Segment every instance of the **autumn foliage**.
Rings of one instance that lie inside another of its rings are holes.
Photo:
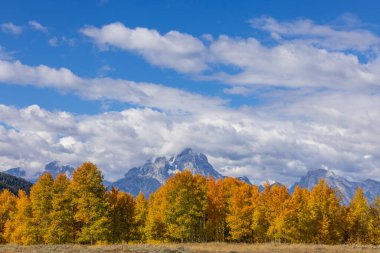
[[[141,192],[136,198],[115,188],[109,190],[102,184],[103,178],[100,170],[93,163],[85,163],[74,171],[72,180],[61,174],[54,180],[50,174],[43,174],[32,188],[29,196],[23,191],[19,191],[17,196],[5,189],[0,194],[0,242],[22,244],[55,244],[78,243],[82,244],[144,242],[148,241],[199,242],[221,241],[230,242],[271,242],[336,244],[345,243],[380,244],[380,199],[377,197],[374,203],[368,203],[360,187],[348,207],[341,204],[339,193],[322,180],[311,190],[296,187],[292,195],[284,185],[266,183],[261,191],[258,186],[252,186],[233,178],[215,179],[191,174],[190,170],[177,173],[147,199]]]

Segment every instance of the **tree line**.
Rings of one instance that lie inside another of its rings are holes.
[[[74,171],[71,181],[65,174],[58,175],[55,181],[49,173],[43,174],[31,189],[29,197],[22,189],[15,195],[5,188],[0,195],[0,243],[35,244],[54,244],[77,243],[85,244],[104,243],[118,243],[159,241],[166,242],[205,242],[216,241],[257,243],[262,242],[316,243],[332,244],[345,243],[380,244],[380,201],[378,197],[369,205],[362,191],[359,187],[349,206],[342,205],[340,195],[322,180],[311,190],[296,187],[291,195],[285,186],[265,184],[261,192],[258,187],[233,178],[215,179],[192,174],[189,170],[177,173],[147,199],[141,192],[136,198],[115,188],[108,191],[102,182],[103,178],[101,172],[94,164],[86,162]]]

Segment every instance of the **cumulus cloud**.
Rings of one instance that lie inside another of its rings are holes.
[[[265,102],[252,107],[230,108],[227,101],[181,90],[158,84],[133,82],[128,80],[105,78],[83,78],[64,68],[52,68],[44,65],[29,66],[13,60],[0,60],[0,82],[18,85],[32,85],[40,88],[49,87],[66,92],[72,92],[86,99],[101,100],[114,100],[131,104],[137,107],[119,112],[106,112],[94,115],[76,115],[57,111],[53,112],[34,106],[19,109],[4,105],[0,106],[0,168],[19,166],[21,161],[28,166],[34,162],[44,163],[56,159],[77,165],[85,160],[90,160],[99,164],[108,177],[122,176],[131,166],[139,165],[153,156],[172,155],[189,146],[199,151],[206,153],[217,169],[227,175],[239,176],[247,175],[256,183],[268,179],[291,184],[308,170],[325,166],[357,180],[369,177],[380,180],[379,128],[380,120],[380,70],[380,59],[377,55],[365,62],[360,60],[357,52],[372,50],[376,55],[376,34],[356,28],[352,31],[302,20],[286,23],[263,18],[254,24],[257,29],[278,33],[272,36],[276,43],[268,45],[256,38],[237,38],[224,35],[213,38],[208,35],[208,42],[204,43],[191,35],[174,31],[162,34],[155,30],[141,28],[131,29],[119,23],[115,23],[101,27],[85,27],[80,31],[103,49],[113,47],[137,53],[153,65],[168,68],[207,80],[216,80],[229,84],[225,90],[228,95],[251,94]],[[333,41],[351,37],[353,41],[333,47]],[[356,40],[357,33],[362,35],[365,41]]]
[[[185,112],[190,111],[202,111],[203,108],[213,108],[226,103],[222,100],[217,98],[211,98],[158,84],[146,83],[138,83],[131,81],[121,79],[101,78],[82,78],[76,75],[66,68],[51,68],[45,65],[33,66],[24,65],[19,61],[12,61],[0,60],[0,82],[5,83],[19,85],[30,85],[41,88],[49,87],[68,92],[73,92],[86,99],[97,100],[113,100],[128,103],[139,106],[146,106],[171,111],[176,110]]]
[[[327,49],[334,50],[353,50],[362,51],[373,50],[373,48],[378,48],[380,44],[380,37],[367,30],[359,28],[352,29],[352,27],[336,27],[329,25],[322,25],[314,23],[312,20],[302,18],[295,21],[284,22],[280,22],[272,17],[262,17],[258,18],[255,18],[250,21],[252,27],[268,32],[272,38],[278,41],[289,40],[298,41],[304,44],[308,44]]]
[[[114,23],[98,28],[92,26],[81,29],[81,33],[90,38],[101,48],[113,47],[137,53],[153,65],[173,69],[179,72],[191,74],[199,80],[217,80],[223,83],[240,86],[240,90],[250,91],[245,86],[261,86],[308,87],[342,89],[359,87],[379,84],[379,71],[378,48],[380,44],[380,37],[367,30],[356,28],[352,30],[339,29],[326,25],[319,25],[306,18],[291,22],[280,22],[270,17],[262,17],[251,20],[251,26],[271,33],[277,44],[270,46],[263,44],[258,38],[236,38],[225,35],[221,35],[215,39],[209,38],[207,45],[200,40],[188,34],[175,31],[171,31],[162,35],[158,31],[145,28],[131,29],[120,23]],[[353,52],[372,51],[372,57],[363,63],[358,55]],[[237,89],[225,89],[230,93],[237,93]]]
[[[227,175],[247,175],[257,183],[269,179],[291,184],[309,169],[325,166],[358,180],[368,177],[379,179],[380,167],[379,139],[372,136],[379,136],[379,114],[378,95],[370,99],[364,94],[344,96],[334,93],[325,93],[310,99],[294,101],[284,107],[281,102],[258,108],[224,109],[216,108],[204,108],[204,113],[177,114],[146,108],[134,108],[116,112],[107,112],[94,115],[74,115],[69,113],[56,111],[47,111],[35,105],[19,109],[3,105],[0,106],[0,122],[5,122],[8,127],[0,124],[0,168],[4,169],[14,166],[19,166],[22,160],[25,166],[33,161],[47,162],[56,159],[72,164],[77,165],[86,160],[95,161],[103,170],[108,178],[120,177],[131,167],[138,165],[155,156],[172,155],[189,146],[198,151],[206,153],[217,169]],[[359,108],[353,105],[360,102]]]
[[[8,33],[15,34],[13,35],[18,35],[22,33],[23,31],[22,27],[14,24],[15,23],[9,22],[7,23],[3,23],[1,26],[2,31]]]
[[[210,49],[214,61],[227,65],[236,67],[240,70],[232,74],[225,72],[218,72],[211,77],[230,84],[239,85],[262,85],[296,87],[324,87],[336,89],[343,89],[366,85],[378,85],[380,74],[377,67],[379,65],[378,60],[368,63],[360,63],[358,57],[354,55],[337,52],[329,52],[325,50],[306,45],[292,44],[283,44],[272,47],[264,46],[257,40],[253,38],[245,39],[236,39],[225,36],[221,36],[211,45]]]
[[[124,50],[138,53],[151,64],[162,67],[171,68],[183,73],[196,73],[207,69],[207,66],[203,59],[206,48],[200,40],[188,34],[172,31],[162,35],[156,30],[138,27],[134,29],[129,28],[120,23],[112,23],[99,28],[91,26],[82,28],[80,32],[94,41],[99,46],[103,49],[107,49],[107,47],[115,47]]]
[[[0,60],[0,82],[19,85],[32,85],[40,88],[49,87],[68,92],[73,92],[87,99],[102,100],[115,100],[129,103],[141,107],[117,112],[107,112],[94,115],[75,115],[64,112],[52,112],[42,109],[36,105],[19,109],[3,105],[0,106],[0,168],[5,169],[16,166],[23,166],[32,170],[37,168],[36,164],[42,164],[55,159],[59,159],[66,163],[77,165],[87,159],[99,164],[108,177],[114,178],[122,175],[130,168],[137,165],[154,156],[169,155],[174,154],[189,146],[207,154],[214,165],[224,174],[234,176],[247,175],[257,183],[267,179],[275,180],[290,184],[309,169],[326,166],[358,180],[367,177],[379,179],[380,171],[379,139],[374,137],[380,134],[378,127],[380,117],[379,94],[374,88],[370,94],[367,89],[353,91],[327,90],[318,92],[293,89],[288,90],[274,89],[262,94],[262,98],[272,101],[261,106],[251,107],[244,106],[237,109],[228,108],[225,101],[200,95],[161,85],[106,78],[82,78],[65,68],[57,69],[42,65],[38,66],[27,66],[18,61]]]
[[[44,26],[38,22],[34,20],[30,20],[28,23],[29,26],[33,29],[37,31],[38,31],[46,33],[48,32],[48,29]]]

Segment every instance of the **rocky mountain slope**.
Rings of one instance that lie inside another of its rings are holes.
[[[141,166],[135,167],[128,170],[124,177],[114,182],[103,181],[108,188],[114,186],[135,196],[141,191],[147,196],[156,190],[170,178],[174,173],[188,169],[193,173],[216,178],[225,178],[209,162],[205,154],[195,152],[191,148],[187,148],[177,155],[169,158],[163,157],[159,157],[148,161]],[[333,171],[324,169],[319,169],[315,170],[311,170],[289,189],[292,192],[297,184],[304,188],[312,189],[318,182],[323,177],[330,186],[337,189],[342,195],[342,200],[344,204],[348,204],[359,186],[363,188],[364,193],[369,201],[373,201],[376,195],[380,195],[380,182],[370,179],[360,182],[351,181],[334,173]],[[32,175],[28,174],[27,171],[21,168],[13,168],[3,172],[14,176],[23,178],[31,182],[36,182],[39,176],[46,172],[50,172],[55,177],[60,173],[66,173],[67,177],[71,177],[75,167],[64,165],[57,161],[53,161],[45,166],[43,170]],[[249,184],[252,184],[247,177],[236,177]],[[260,186],[261,191],[263,186]]]
[[[344,204],[348,204],[354,195],[358,187],[362,187],[366,197],[370,201],[374,201],[375,196],[378,195],[380,196],[380,182],[374,180],[368,179],[362,182],[357,182],[351,181],[334,173],[333,171],[324,169],[319,169],[315,170],[310,170],[305,176],[301,177],[300,181],[296,183],[291,187],[290,191],[292,192],[297,184],[303,188],[307,188],[311,189],[318,183],[319,179],[325,179],[328,185],[333,188],[337,189],[342,195],[342,199]]]
[[[224,178],[221,174],[213,168],[213,166],[209,163],[207,158],[204,154],[195,152],[191,149],[187,148],[177,155],[168,159],[165,157],[159,157],[153,160],[155,161],[148,160],[144,165],[130,169],[123,178],[116,181],[112,185],[135,196],[141,191],[147,196],[161,186],[170,177],[176,172],[188,169],[194,174],[200,174],[206,176],[211,176],[215,178]]]

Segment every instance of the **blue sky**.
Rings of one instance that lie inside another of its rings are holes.
[[[380,45],[379,1],[244,1],[102,1],[4,1],[0,5],[0,170],[21,166],[32,172],[38,170],[47,162],[58,159],[64,163],[78,165],[84,160],[96,162],[103,170],[108,179],[121,177],[129,168],[155,156],[172,155],[187,147],[206,153],[216,168],[227,175],[247,176],[257,183],[269,179],[290,184],[308,170],[323,167],[356,180],[371,178],[380,179],[380,142],[375,125],[379,123]]]

